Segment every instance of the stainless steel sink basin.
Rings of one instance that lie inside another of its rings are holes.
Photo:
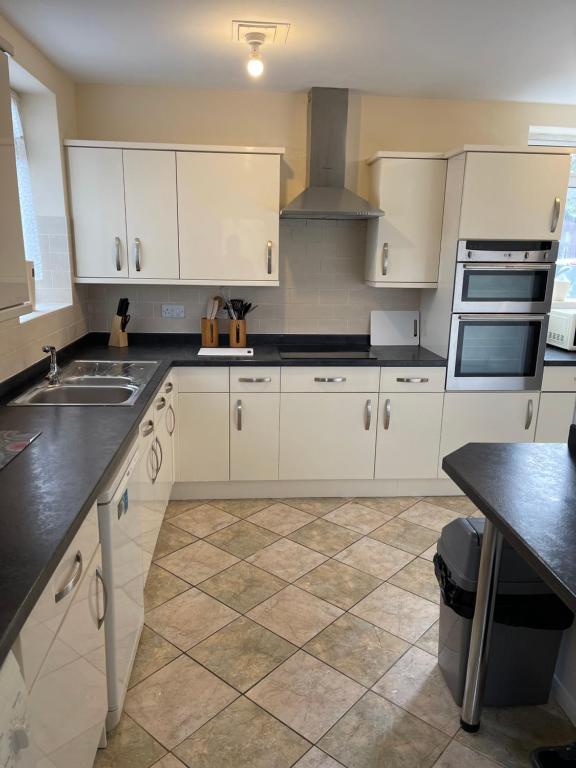
[[[60,371],[60,383],[51,386],[46,379],[11,402],[10,405],[60,406],[87,405],[95,406],[102,405],[124,406],[134,404],[142,391],[155,372],[158,366],[158,361],[118,361],[78,360],[71,363]]]
[[[116,386],[112,385],[98,386],[90,386],[61,384],[44,388],[40,388],[32,392],[27,399],[27,403],[31,405],[115,405],[124,404],[138,392],[137,388],[129,386]]]

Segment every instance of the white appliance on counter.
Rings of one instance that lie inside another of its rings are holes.
[[[547,337],[547,343],[565,350],[572,351],[576,351],[576,309],[557,309],[553,308],[550,312],[550,318]]]

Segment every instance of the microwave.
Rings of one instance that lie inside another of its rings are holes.
[[[550,317],[547,338],[547,343],[565,350],[576,351],[576,309],[555,309],[553,308],[550,313]]]

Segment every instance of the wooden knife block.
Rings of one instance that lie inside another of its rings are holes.
[[[121,324],[122,318],[116,314],[113,318],[111,331],[109,339],[108,345],[112,347],[128,347],[128,336],[126,332],[121,330]]]

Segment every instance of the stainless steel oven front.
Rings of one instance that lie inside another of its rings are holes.
[[[542,382],[544,352],[549,318],[546,314],[486,314],[453,314],[452,318],[447,369],[446,390],[539,390]]]
[[[453,312],[494,313],[544,313],[549,312],[551,305],[555,271],[555,263],[534,263],[530,264],[504,263],[464,263],[459,262],[456,267]]]

